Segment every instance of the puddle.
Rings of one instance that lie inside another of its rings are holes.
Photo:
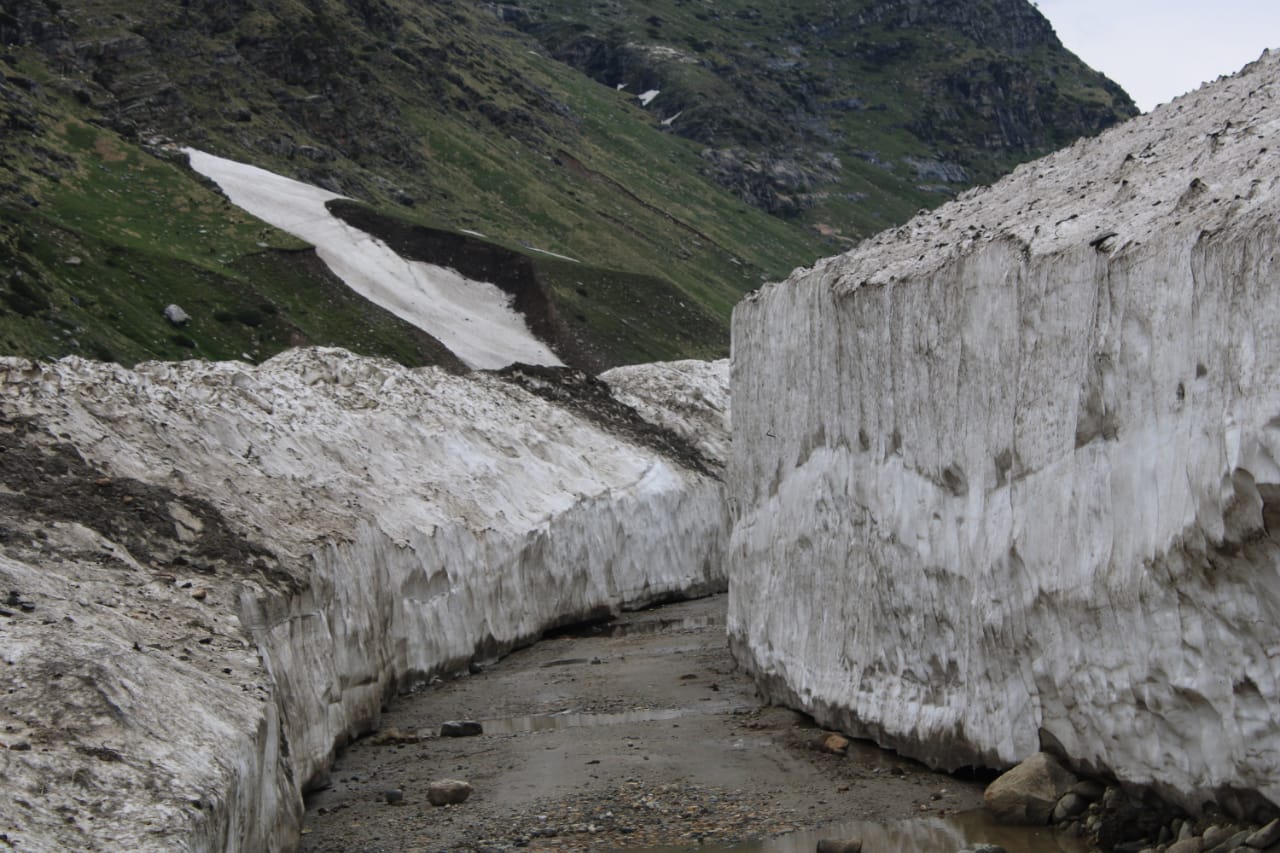
[[[594,727],[674,720],[696,715],[730,714],[744,712],[751,709],[722,703],[693,708],[684,708],[641,710],[613,713],[583,713],[565,712],[549,714],[511,717],[482,721],[484,734],[508,735],[559,730],[583,727]]]
[[[863,840],[862,853],[957,853],[965,848],[981,844],[999,845],[1011,853],[1086,853],[1089,849],[1085,841],[1048,828],[1024,828],[1001,826],[995,823],[986,811],[980,810],[947,817],[920,818],[891,823],[858,821],[829,825],[820,829],[800,831],[765,840],[728,845],[677,846],[633,848],[616,848],[614,853],[685,853],[692,850],[701,853],[812,853],[822,839]]]
[[[615,638],[701,630],[724,627],[725,621],[723,617],[718,615],[707,615],[691,616],[680,618],[657,618],[618,622],[612,621],[590,622],[564,628],[547,634],[546,638],[553,639]]]

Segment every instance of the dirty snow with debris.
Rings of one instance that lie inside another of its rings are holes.
[[[73,359],[43,364],[0,358],[0,437],[7,449],[0,503],[28,508],[5,519],[0,545],[0,582],[35,608],[0,619],[5,676],[14,691],[5,698],[3,740],[32,748],[0,750],[6,796],[0,799],[0,831],[20,850],[284,850],[297,840],[303,786],[323,781],[336,745],[375,725],[387,696],[535,638],[550,625],[722,587],[721,552],[729,529],[721,484],[488,373],[458,377],[434,368],[412,369],[335,350],[297,350],[255,366],[238,363],[145,363],[134,369]],[[65,480],[52,492],[38,475],[19,479],[18,459],[39,460]],[[79,511],[71,499],[93,501],[94,512]]]
[[[518,362],[542,365],[561,365],[554,353],[531,333],[522,315],[511,306],[511,297],[494,284],[471,280],[446,267],[406,260],[377,239],[330,214],[325,204],[343,196],[255,167],[188,148],[184,149],[194,170],[214,181],[234,204],[266,222],[314,245],[317,253],[339,279],[365,298],[432,335],[470,367],[492,369]]]
[[[1154,786],[1190,808],[1248,791],[1280,803],[1280,499],[1280,55],[1266,55],[1245,71],[1045,159],[1024,165],[991,189],[973,192],[749,298],[735,310],[732,400],[734,431],[729,493],[740,514],[733,532],[729,628],[734,646],[770,696],[935,765],[1010,765],[1047,744],[1083,768]]]
[[[600,376],[610,387],[614,397],[637,410],[644,419],[672,431],[689,441],[710,461],[722,467],[728,459],[730,442],[729,387],[729,359],[714,361],[689,360],[622,366],[604,372]]]

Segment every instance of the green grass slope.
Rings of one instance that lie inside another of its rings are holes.
[[[736,29],[719,31],[691,4],[662,0],[662,23],[645,22],[633,8],[620,17],[627,35],[661,48],[673,39],[701,58],[671,69],[692,94],[735,107],[754,94],[767,93],[728,130],[707,131],[723,149],[759,128],[760,139],[803,155],[820,201],[790,219],[773,214],[724,175],[787,172],[763,143],[747,153],[762,162],[721,168],[707,158],[707,141],[662,124],[665,113],[639,105],[633,86],[621,91],[552,57],[558,31],[531,20],[554,13],[590,35],[594,11],[557,0],[556,8],[397,0],[12,0],[0,12],[0,352],[50,357],[72,352],[110,359],[264,357],[296,343],[334,344],[415,364],[452,362],[436,342],[348,292],[297,242],[232,208],[170,152],[176,143],[253,163],[346,194],[387,223],[482,242],[530,267],[550,321],[583,366],[727,353],[727,317],[741,294],[944,197],[901,175],[904,156],[943,156],[911,130],[910,85],[819,93],[758,73],[773,66]],[[860,122],[888,134],[863,156],[839,156],[839,169],[790,125],[811,125],[804,103],[846,96],[880,99],[885,109],[852,110],[837,128],[849,140]],[[764,45],[777,13],[732,0],[715,19],[757,29]],[[983,126],[967,127],[964,119],[939,125],[963,144],[984,151]],[[185,327],[172,327],[161,314],[173,302],[194,318]],[[797,39],[810,31],[803,2],[794,11]],[[862,51],[858,69],[890,63]],[[919,33],[877,33],[899,44]],[[1100,91],[1083,84],[1081,103]]]
[[[0,352],[44,359],[70,354],[128,363],[149,359],[212,358],[261,360],[287,347],[310,343],[335,343],[412,364],[461,365],[431,337],[376,308],[329,274],[310,248],[241,212],[193,176],[184,164],[152,155],[108,130],[84,122],[54,98],[45,98],[31,114],[40,129],[24,158],[6,158],[7,170],[24,183],[25,191],[0,203]],[[178,304],[192,319],[177,327],[163,316],[169,304]]]

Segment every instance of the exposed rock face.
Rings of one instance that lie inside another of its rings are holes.
[[[1089,69],[1062,47],[1048,20],[1027,0],[863,0],[827,5],[686,8],[682,3],[616,3],[605,13],[581,0],[513,0],[523,13],[519,26],[537,36],[552,55],[601,83],[637,93],[660,89],[662,96],[646,107],[669,131],[704,145],[705,174],[749,204],[785,218],[814,210],[819,217],[840,219],[839,210],[866,189],[867,170],[858,163],[858,150],[903,151],[918,155],[895,162],[904,182],[923,152],[947,162],[950,181],[968,185],[1004,174],[1012,165],[1097,132],[1136,112],[1130,100],[1115,84]],[[937,191],[935,178],[923,188],[901,183],[899,196],[915,198],[914,190]],[[900,180],[880,173],[872,183]]]
[[[0,616],[0,666],[12,688],[0,713],[7,749],[0,749],[0,832],[23,850],[288,850],[297,844],[303,789],[325,779],[335,746],[374,726],[388,696],[536,638],[547,627],[676,595],[723,588],[721,553],[728,530],[721,484],[494,375],[453,376],[435,369],[414,370],[333,350],[292,351],[255,368],[241,363],[148,363],[133,370],[75,359],[46,364],[0,359],[0,588],[18,593]]]
[[[709,164],[709,171],[715,180],[749,203],[775,215],[790,216],[812,207],[821,196],[819,188],[836,182],[841,165],[838,159],[829,152],[801,159],[750,151],[741,147],[703,149],[701,156]]]
[[[1280,269],[1274,249],[1280,242],[1280,57],[1266,55],[1245,71],[1094,139],[1016,170],[1010,177],[750,297],[735,311],[730,494],[738,515],[733,536],[729,628],[734,649],[771,697],[811,711],[823,723],[866,735],[936,766],[1010,766],[1049,742],[1081,769],[1107,771],[1128,782],[1148,783],[1192,809],[1215,797],[1239,811],[1280,803],[1280,692],[1273,657],[1280,640],[1280,419]]]

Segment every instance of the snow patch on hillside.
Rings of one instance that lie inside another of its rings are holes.
[[[511,297],[495,285],[468,279],[445,267],[406,260],[378,239],[345,223],[327,210],[326,203],[343,196],[255,167],[188,148],[184,149],[194,170],[216,182],[233,203],[266,222],[314,245],[317,253],[338,278],[367,299],[432,335],[471,368],[495,369],[517,362],[542,365],[562,365],[554,353],[531,333],[522,315],[511,307]]]

